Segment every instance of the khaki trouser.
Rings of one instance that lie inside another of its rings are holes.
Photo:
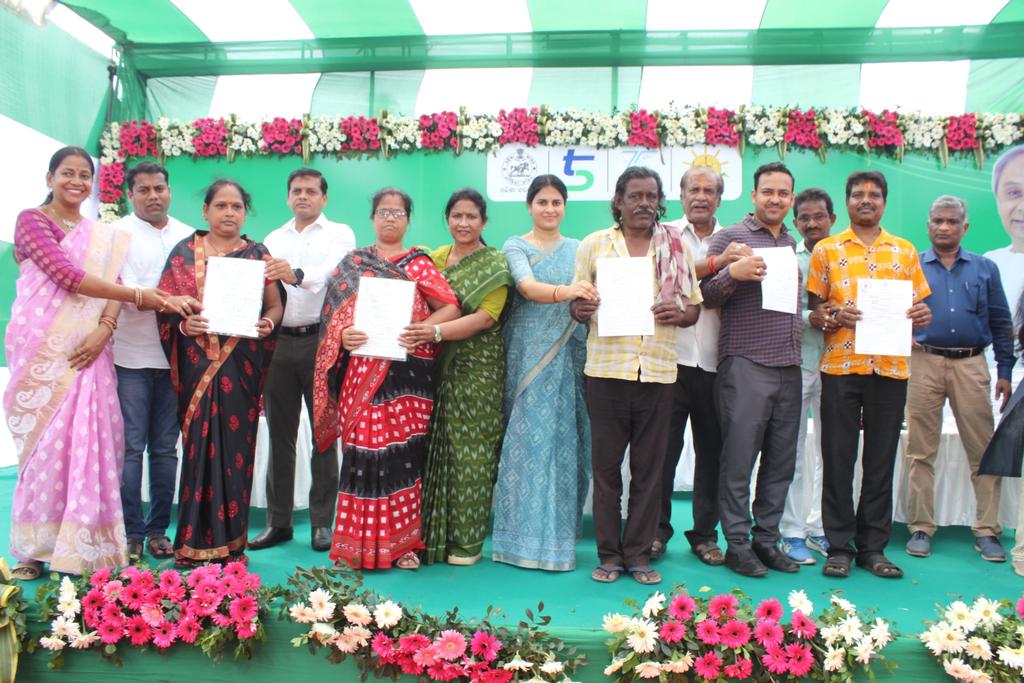
[[[908,525],[912,533],[920,530],[932,536],[936,530],[934,519],[934,463],[941,436],[943,406],[948,397],[954,415],[962,444],[967,456],[976,502],[976,522],[971,526],[975,536],[1000,536],[998,517],[1000,477],[977,474],[979,463],[993,432],[993,419],[990,397],[990,374],[984,354],[962,359],[950,359],[916,349],[912,352],[907,409],[908,415],[908,439],[907,456],[909,463]]]

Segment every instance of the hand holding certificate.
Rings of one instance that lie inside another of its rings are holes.
[[[596,261],[596,282],[600,303],[597,313],[597,329],[599,337],[618,336],[649,335],[655,334],[655,320],[651,308],[653,301],[653,266],[650,257],[600,258]]]
[[[208,321],[207,333],[253,338],[258,338],[258,324],[263,305],[265,263],[261,260],[212,256],[207,259],[203,296],[203,315]]]
[[[765,278],[761,281],[762,309],[794,314],[798,313],[799,292],[799,272],[795,251],[789,247],[753,248],[754,254],[761,257],[765,264]]]
[[[906,316],[913,303],[913,283],[909,280],[896,280],[860,278],[857,282],[857,306],[862,318],[856,322],[854,353],[867,355],[909,356],[911,352],[912,332],[912,321]]]
[[[350,353],[356,356],[366,356],[405,361],[407,357],[405,348],[400,345],[398,339],[411,320],[416,285],[414,281],[374,277],[360,277],[359,290],[355,305],[353,327],[367,335],[367,342]]]

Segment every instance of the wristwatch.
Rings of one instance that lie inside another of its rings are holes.
[[[439,344],[442,340],[442,334],[440,325],[434,325],[434,342]]]
[[[300,287],[304,279],[304,271],[300,268],[293,269],[293,273],[296,279],[296,281],[293,286]]]

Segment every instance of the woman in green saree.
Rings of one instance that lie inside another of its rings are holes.
[[[505,354],[500,321],[512,281],[504,254],[484,243],[481,235],[487,221],[486,202],[477,190],[463,189],[452,194],[444,211],[454,243],[435,249],[430,255],[457,295],[463,313],[461,318],[439,325],[415,324],[409,330],[442,343],[438,364],[439,381],[424,479],[423,518],[426,563],[445,562],[456,565],[471,565],[480,559],[489,517],[503,426],[502,405]]]

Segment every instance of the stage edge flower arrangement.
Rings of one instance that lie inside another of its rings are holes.
[[[1024,140],[1024,113],[966,113],[961,115],[939,116],[891,110],[773,107],[754,105],[730,109],[673,106],[663,110],[632,109],[618,112],[550,111],[545,107],[502,110],[495,114],[445,111],[411,118],[382,111],[378,117],[317,115],[293,119],[276,117],[261,121],[244,121],[234,115],[183,122],[162,117],[154,123],[142,120],[109,123],[101,136],[100,211],[103,220],[113,220],[126,212],[123,183],[126,163],[143,158],[225,158],[230,162],[238,156],[299,156],[307,164],[313,155],[338,158],[387,157],[424,150],[440,153],[491,153],[507,145],[663,148],[704,144],[744,148],[775,149],[782,158],[791,148],[805,149],[825,160],[829,150],[888,156],[901,160],[906,152],[934,155],[945,166],[952,155],[972,156],[981,169],[986,156]]]
[[[20,585],[13,577],[6,559],[0,556],[0,682],[13,682],[16,677],[20,653],[30,654],[34,649],[27,635],[27,621],[26,614],[27,604],[22,598]]]
[[[135,566],[116,571],[102,569],[77,579],[54,577],[39,589],[37,596],[43,618],[50,621],[48,631],[38,639],[38,645],[52,652],[50,668],[61,668],[67,649],[98,650],[103,657],[119,665],[118,649],[125,646],[166,650],[179,642],[198,647],[210,658],[219,661],[225,652],[232,649],[235,658],[251,658],[255,644],[267,640],[264,624],[270,605],[280,591],[262,587],[260,576],[248,571],[243,563],[233,562],[224,565],[213,563],[185,573],[170,569],[158,572]]]
[[[868,613],[860,613],[851,602],[834,595],[828,607],[815,618],[813,604],[803,591],[792,591],[788,597],[789,617],[780,601],[769,597],[755,606],[740,590],[712,596],[709,587],[692,594],[680,585],[671,594],[654,593],[630,615],[615,613],[605,615],[602,627],[612,635],[607,642],[612,659],[603,673],[625,683],[654,679],[662,681],[775,681],[806,677],[827,681],[852,681],[858,669],[873,677],[873,667],[895,668],[880,652],[895,638],[889,623]]]
[[[295,647],[307,646],[311,654],[324,649],[330,662],[338,663],[352,657],[364,678],[370,675],[395,679],[402,673],[426,681],[465,681],[484,683],[510,683],[514,681],[566,681],[586,660],[543,629],[550,621],[540,604],[536,612],[527,609],[525,619],[510,627],[496,623],[500,611],[489,607],[482,619],[465,619],[456,608],[437,618],[418,609],[406,607],[362,588],[359,573],[338,568],[299,569],[288,580],[289,589],[279,616],[302,626],[303,632],[291,641]]]
[[[922,643],[937,660],[947,675],[955,680],[976,683],[1001,683],[1018,682],[1024,679],[1024,595],[1014,604],[1007,600],[990,600],[982,596],[975,599],[971,605],[960,599],[938,609],[941,618],[918,636]]]

